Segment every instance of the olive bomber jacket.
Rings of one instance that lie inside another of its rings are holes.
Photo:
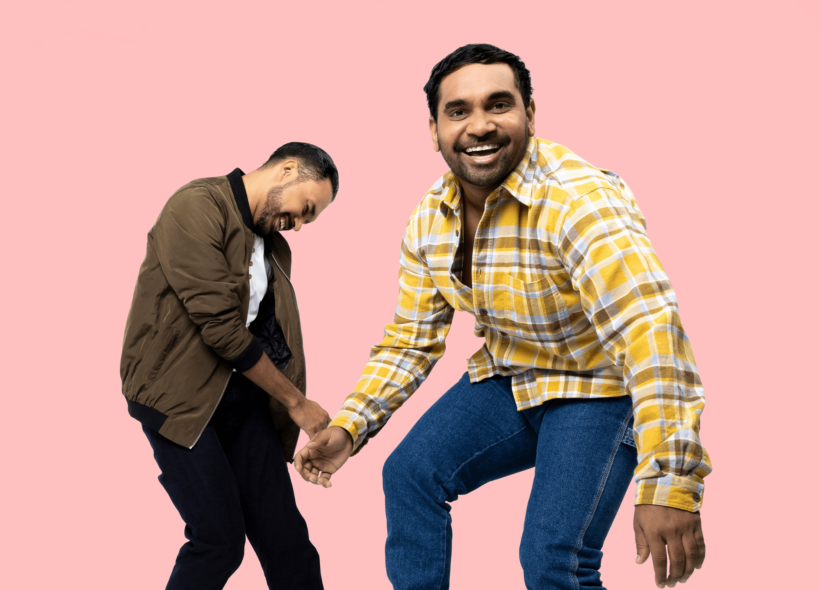
[[[268,292],[250,329],[245,327],[250,297],[249,264],[253,248],[253,222],[239,168],[227,176],[193,180],[171,196],[148,235],[147,252],[139,273],[125,329],[120,369],[123,387],[130,415],[175,443],[193,448],[219,402],[234,369],[241,372],[251,368],[266,351],[280,370],[303,394],[306,390],[306,372],[300,321],[294,289],[290,281],[291,253],[285,238],[276,232],[266,240],[266,251],[273,272],[268,282]],[[281,404],[271,397],[270,412],[280,438],[286,460],[292,461],[300,431]]]

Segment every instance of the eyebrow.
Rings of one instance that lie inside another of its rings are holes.
[[[443,108],[444,110],[448,110],[455,107],[465,106],[468,104],[466,100],[462,99],[456,99],[446,103]]]
[[[513,102],[515,102],[515,97],[513,93],[509,91],[505,90],[503,91],[498,91],[494,92],[488,96],[487,101],[497,100],[503,98],[511,100]]]
[[[485,100],[489,102],[489,101],[501,99],[507,99],[515,103],[515,97],[513,93],[504,89],[503,91],[497,91],[490,94]],[[468,102],[464,99],[455,99],[446,103],[443,108],[445,111],[451,109],[451,108],[467,106]]]

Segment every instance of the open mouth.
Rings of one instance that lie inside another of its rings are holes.
[[[475,161],[479,162],[488,161],[503,147],[500,143],[490,143],[492,144],[487,144],[470,147],[464,150],[463,150],[465,154]]]
[[[277,228],[278,231],[283,231],[290,228],[290,221],[289,217],[287,214],[280,216]]]

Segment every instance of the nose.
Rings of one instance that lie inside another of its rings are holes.
[[[474,136],[481,137],[496,130],[496,126],[491,117],[484,111],[478,108],[469,119],[469,123],[467,129],[467,133]]]
[[[294,224],[293,231],[297,232],[301,229],[302,225],[302,219],[298,217],[294,219]]]

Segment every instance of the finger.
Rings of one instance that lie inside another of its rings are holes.
[[[705,559],[706,553],[706,549],[704,536],[702,530],[700,523],[698,523],[695,530],[694,534],[694,538],[696,543],[698,547],[698,558],[697,562],[695,566],[697,569],[701,568]]]
[[[305,481],[310,481],[309,477],[311,473],[312,465],[311,461],[308,460],[303,463],[302,468],[299,472],[302,477]]]
[[[332,474],[327,472],[321,472],[319,479],[319,484],[326,488],[332,487],[330,480]]]
[[[686,559],[686,565],[683,575],[680,579],[681,583],[685,583],[693,573],[698,561],[699,555],[697,542],[695,540],[694,536],[690,531],[683,535],[682,541]]]
[[[643,530],[636,527],[635,531],[636,553],[637,551],[636,563],[642,564],[650,557],[650,549],[645,537]]]
[[[648,539],[652,559],[656,585],[660,588],[665,588],[667,579],[667,568],[668,562],[667,558],[666,545],[660,537],[653,537]]]
[[[666,540],[668,549],[669,561],[669,574],[667,578],[667,586],[674,587],[680,580],[686,568],[686,559],[684,547],[679,535],[670,535]]]

